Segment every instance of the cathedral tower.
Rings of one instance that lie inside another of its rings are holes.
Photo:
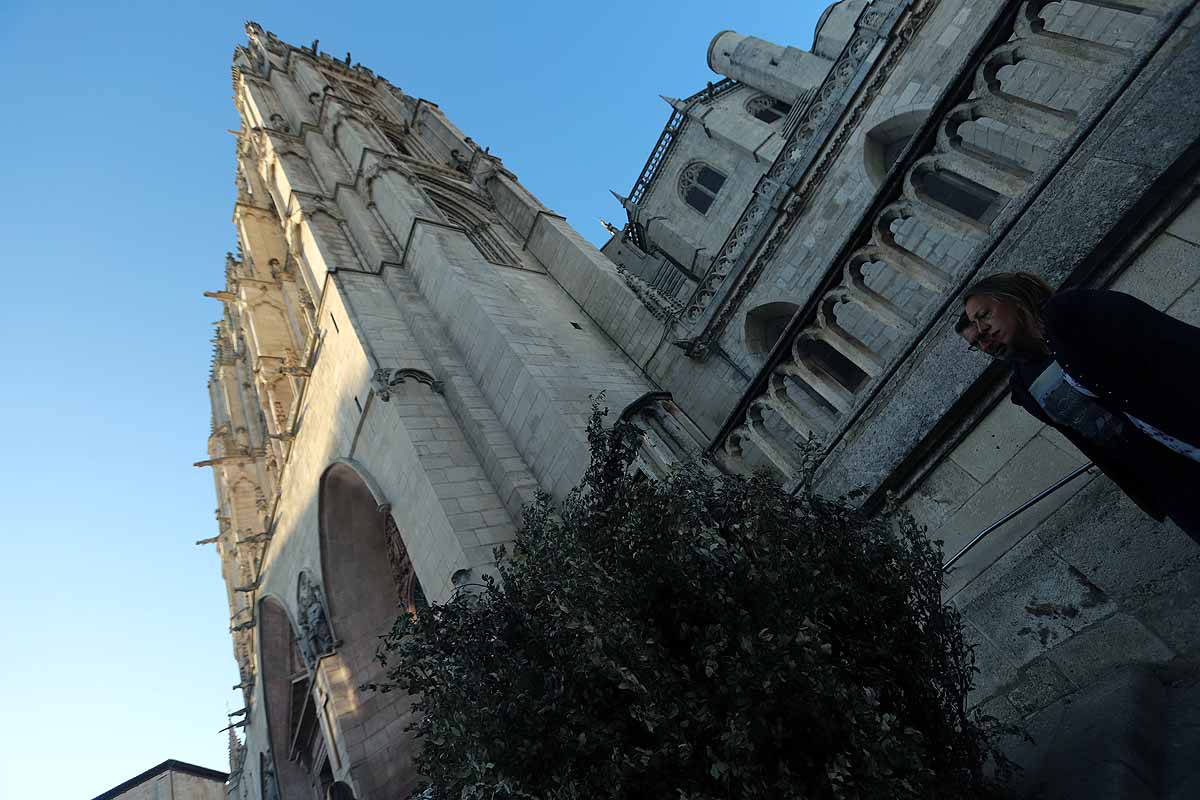
[[[872,0],[839,0],[821,18],[808,51],[731,31],[717,33],[707,48],[715,82],[669,103],[668,120],[623,205],[628,220],[598,252],[428,100],[410,96],[353,60],[285,43],[252,22],[234,56],[233,97],[241,118],[236,155],[235,251],[226,256],[210,378],[213,424],[205,461],[216,479],[219,551],[246,708],[237,714],[230,796],[260,800],[405,799],[415,785],[407,699],[360,689],[379,675],[374,642],[402,608],[443,599],[493,568],[493,547],[512,540],[523,504],[541,490],[561,499],[588,463],[585,429],[593,395],[646,432],[637,467],[653,479],[688,457],[733,474],[765,470],[795,492],[809,469],[818,492],[858,495],[869,509],[898,500],[952,548],[1057,481],[1065,487],[1001,527],[958,565],[945,590],[979,638],[981,677],[971,701],[1000,716],[1033,715],[1126,662],[1153,662],[1198,652],[1194,626],[1200,594],[1200,565],[1186,536],[1147,520],[1103,478],[1083,476],[1079,451],[1002,400],[1002,371],[970,356],[954,330],[964,288],[983,274],[1024,269],[1060,286],[1116,287],[1190,322],[1200,322],[1200,201],[1196,201],[1200,11],[1191,0]],[[1075,609],[1051,620],[1036,608]]]
[[[224,287],[209,293],[225,310],[216,327],[210,388],[214,421],[205,465],[214,469],[219,504],[217,545],[228,590],[231,629],[247,708],[238,790],[250,797],[325,797],[330,790],[363,798],[403,797],[415,785],[407,736],[408,703],[397,694],[376,695],[359,688],[378,675],[373,647],[401,606],[444,600],[493,564],[493,548],[511,540],[522,507],[540,489],[562,497],[587,463],[585,428],[594,394],[620,409],[656,390],[637,362],[660,339],[652,317],[613,266],[446,118],[435,103],[407,95],[367,68],[307,47],[292,47],[252,22],[234,56],[233,94],[242,122],[237,141],[236,252],[226,256]],[[580,295],[608,298],[608,317],[597,319],[574,299]],[[600,325],[623,332],[615,342]]]

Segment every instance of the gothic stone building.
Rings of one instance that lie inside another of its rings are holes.
[[[373,647],[400,605],[443,600],[491,566],[493,547],[512,539],[522,506],[540,488],[560,499],[584,469],[589,398],[604,390],[608,405],[646,430],[641,467],[653,477],[695,456],[733,474],[765,469],[794,491],[804,442],[822,493],[857,492],[868,509],[898,499],[952,552],[989,523],[1085,463],[1071,445],[1004,400],[1003,370],[967,353],[953,329],[966,284],[991,272],[1027,269],[1056,285],[1113,286],[1191,322],[1200,322],[1200,207],[1194,202],[1200,110],[1200,16],[1191,0],[841,0],[823,14],[810,52],[725,30],[710,42],[707,61],[721,79],[671,106],[669,120],[624,205],[628,219],[598,252],[428,100],[409,96],[367,68],[283,42],[253,23],[234,55],[233,92],[242,121],[237,148],[236,255],[227,256],[210,385],[214,420],[207,461],[216,478],[219,551],[246,706],[244,741],[235,753],[229,794],[239,798],[404,798],[415,785],[405,699],[359,689],[378,674]],[[994,532],[950,573],[945,597],[963,611],[982,669],[972,702],[1001,717],[1031,720],[1131,663],[1163,663],[1200,645],[1200,551],[1178,531],[1143,518],[1102,475],[1085,474]]]

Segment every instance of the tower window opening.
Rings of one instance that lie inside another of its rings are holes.
[[[850,392],[856,392],[870,378],[867,374],[845,356],[823,341],[805,341],[796,348],[799,356],[806,357],[830,377]]]
[[[746,109],[751,115],[768,124],[772,124],[786,117],[793,110],[791,105],[768,95],[758,95],[747,102]]]
[[[755,308],[747,314],[745,322],[745,339],[748,352],[766,354],[778,343],[792,318],[799,309],[799,305],[789,302],[771,302]]]
[[[964,177],[952,172],[928,172],[921,176],[919,190],[932,201],[987,226],[993,222],[1006,203],[1006,198]]]
[[[864,165],[868,176],[876,187],[880,186],[887,174],[899,158],[914,135],[920,130],[928,114],[922,110],[900,114],[874,127],[866,134],[864,142]]]
[[[493,263],[511,266],[518,263],[516,259],[494,231],[489,223],[465,206],[438,193],[430,192],[430,197],[434,204],[446,217],[449,222],[462,228],[470,240],[485,259]]]
[[[702,214],[706,214],[726,180],[726,176],[706,164],[699,162],[694,162],[686,167],[680,175],[679,189],[681,196],[688,205]]]
[[[398,153],[405,156],[412,157],[412,154],[403,141],[401,135],[384,126],[383,131],[390,144],[396,149]]]

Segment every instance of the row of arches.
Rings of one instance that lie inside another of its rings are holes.
[[[259,786],[263,800],[319,800],[409,796],[419,779],[411,763],[412,741],[403,729],[411,713],[411,702],[396,691],[382,696],[363,687],[382,678],[383,666],[374,658],[380,635],[387,631],[398,614],[410,611],[425,600],[400,530],[371,479],[351,462],[338,461],[324,472],[318,492],[320,576],[304,569],[298,573],[291,598],[269,595],[258,599],[258,645],[262,707],[259,712],[266,723],[266,746],[259,756]]]
[[[988,230],[1007,202],[1009,197],[952,170],[929,169],[913,175],[914,190],[933,206],[981,230]],[[994,119],[982,118],[959,125],[960,147],[976,157],[1031,175],[1040,168],[1052,145],[1016,127]],[[930,115],[927,109],[911,109],[896,113],[864,131],[862,143],[863,169],[872,187],[878,189]],[[953,238],[913,217],[887,221],[887,234],[901,247],[931,261],[948,273],[954,271],[955,242]],[[754,307],[744,317],[744,340],[747,354],[766,355],[776,345],[793,315],[800,309],[795,303],[778,301]],[[911,287],[876,261],[867,261],[860,269],[864,286],[910,313],[918,315],[932,297],[921,287]],[[822,340],[816,339],[799,345],[805,357],[845,390],[853,392],[870,377],[859,365]],[[892,337],[889,328],[848,307],[836,310],[837,324],[870,346],[887,353]],[[1001,77],[1015,81],[1023,77],[1007,67]],[[827,404],[817,397],[817,405]]]

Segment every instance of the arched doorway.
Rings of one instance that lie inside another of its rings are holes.
[[[274,597],[266,597],[259,601],[258,629],[264,704],[270,754],[262,756],[260,766],[265,800],[320,800],[332,779],[329,773],[327,747],[317,719],[312,687],[312,675],[302,651],[302,643],[284,605]]]
[[[411,700],[401,692],[377,693],[361,687],[383,678],[383,668],[375,658],[380,636],[388,631],[402,607],[424,600],[400,531],[390,516],[389,507],[354,465],[338,461],[323,475],[319,495],[321,565],[330,625],[338,644],[333,655],[324,660],[338,728],[349,752],[363,754],[360,758],[351,757],[352,778],[361,799],[408,797],[420,779],[411,762],[417,743],[404,729],[412,719]]]

